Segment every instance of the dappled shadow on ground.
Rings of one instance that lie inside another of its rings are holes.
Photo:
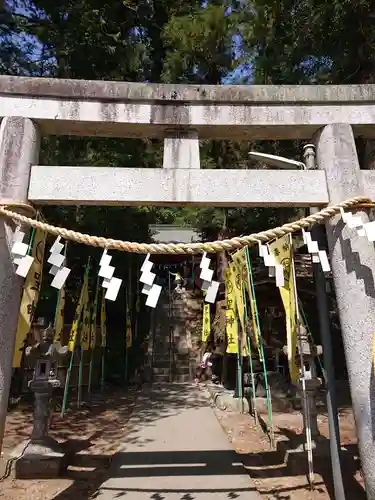
[[[32,404],[22,404],[8,413],[3,448],[11,450],[21,442],[29,438],[31,434],[33,418],[32,415]]]
[[[285,447],[294,448],[306,438],[279,423],[276,433],[278,439],[283,438],[288,444],[277,450],[264,451],[235,454],[226,450],[202,452],[149,452],[143,451],[152,440],[145,440],[139,430],[146,426],[154,426],[158,420],[172,417],[188,409],[197,409],[207,405],[207,399],[198,396],[190,384],[161,384],[153,387],[146,387],[138,393],[117,391],[106,392],[105,398],[97,397],[93,398],[90,405],[78,410],[69,410],[64,420],[55,414],[52,424],[51,435],[61,441],[65,441],[70,465],[64,479],[70,480],[64,490],[44,498],[50,500],[97,499],[121,498],[161,500],[165,499],[192,500],[203,498],[211,492],[216,500],[250,498],[253,488],[243,487],[237,480],[241,467],[236,463],[243,461],[251,477],[258,480],[269,479],[265,493],[276,499],[293,499],[308,498],[306,485],[295,479],[299,475],[302,479],[307,470],[307,461],[304,455],[292,465],[283,463]],[[348,498],[365,499],[364,491],[354,477],[359,468],[356,446],[349,444],[343,456],[343,472]],[[317,499],[327,499],[326,488],[333,500],[331,465],[329,455],[313,459],[317,479],[315,490]],[[19,410],[12,422],[14,432],[22,432],[25,438],[29,435],[31,419],[30,409]],[[160,482],[176,476],[182,478],[178,492],[167,481],[164,487]],[[194,483],[195,477],[204,477],[209,490],[204,490]],[[237,481],[230,488],[220,486],[223,476]],[[139,452],[127,452],[122,446],[131,443],[138,445]],[[128,424],[136,400],[136,410]],[[150,485],[146,484],[150,476],[154,482]],[[276,486],[277,478],[285,479]],[[137,479],[137,483],[132,489],[131,482]],[[261,439],[255,433],[253,439]]]
[[[248,493],[256,491],[243,468],[242,464],[238,462],[235,452],[230,450],[188,451],[146,451],[147,444],[152,446],[153,439],[145,439],[141,429],[147,427],[154,427],[158,421],[179,415],[179,413],[207,407],[207,399],[189,384],[165,384],[146,388],[137,396],[136,409],[122,438],[123,445],[111,460],[111,467],[98,471],[96,465],[105,459],[101,456],[93,456],[84,452],[75,456],[74,463],[79,470],[75,472],[75,481],[69,488],[55,496],[52,500],[67,500],[78,496],[83,499],[96,498],[103,499],[127,497],[128,498],[161,500],[165,498],[192,500],[214,494],[215,499],[232,499],[253,498]],[[136,445],[137,451],[130,451],[125,448],[130,444]],[[91,486],[85,490],[81,487],[84,481]],[[185,432],[193,432],[188,427]]]
[[[321,500],[334,499],[331,460],[330,462],[328,420],[324,413],[319,415],[318,422],[321,435],[318,453],[314,452],[313,466],[315,475],[314,491],[310,491],[307,475],[308,465],[306,453],[294,454],[285,452],[295,449],[306,440],[303,430],[303,419],[301,413],[273,413],[273,425],[277,447],[271,448],[269,438],[255,422],[253,417],[248,414],[241,415],[234,412],[221,411],[215,408],[214,410],[218,419],[239,455],[239,460],[243,461],[250,475],[254,480],[260,493],[266,498],[292,500]],[[341,408],[340,415],[340,423],[341,441],[343,449],[342,456],[342,467],[345,489],[348,499],[365,499],[364,485],[359,463],[354,420],[352,412]]]
[[[99,394],[94,395],[90,403],[84,403],[80,409],[69,408],[63,419],[57,411],[53,413],[50,426],[50,435],[70,449],[75,449],[74,442],[87,442],[99,439],[101,435],[105,435],[107,441],[118,439],[123,423],[128,420],[134,406],[135,392],[131,390],[127,392],[110,390],[103,396]],[[6,448],[11,449],[22,441],[28,439],[31,433],[33,420],[32,414],[33,410],[31,404],[22,404],[8,414],[6,433]]]
[[[141,446],[148,443],[141,443],[138,434],[139,430],[146,425],[151,425],[157,420],[165,418],[169,418],[189,409],[200,408],[207,406],[207,399],[200,397],[192,398],[192,384],[154,384],[150,387],[139,393],[137,400],[137,411],[132,415],[131,427],[127,435],[127,442]]]
[[[294,432],[289,429],[279,427],[277,434],[285,438],[277,442],[277,449],[264,452],[241,454],[241,459],[252,478],[259,478],[263,479],[299,476],[305,476],[307,485],[308,465],[307,454],[302,452],[297,454],[287,452],[295,449],[306,442],[305,436]],[[317,447],[313,454],[313,466],[314,474],[321,477],[323,481],[318,481],[314,484],[314,488],[318,493],[323,491],[321,487],[325,486],[331,500],[335,499],[329,448],[329,440],[321,435],[317,442]],[[344,487],[348,497],[358,500],[366,500],[366,495],[364,490],[355,478],[361,466],[357,457],[358,449],[355,444],[345,446],[342,453],[342,466]],[[274,494],[276,498],[288,499],[292,498],[287,494],[288,488],[278,488],[274,490],[266,490],[270,494]],[[297,486],[292,486],[289,491],[295,491]],[[301,485],[299,489],[306,489],[306,485]],[[284,496],[280,496],[283,491]]]
[[[126,392],[122,390],[108,388],[103,395],[94,393],[89,403],[84,404],[80,409],[74,409],[73,404],[62,419],[57,412],[53,413],[50,429],[50,435],[59,441],[66,452],[69,468],[61,479],[33,481],[23,481],[10,478],[3,482],[0,489],[4,494],[4,498],[28,498],[24,496],[28,488],[36,490],[36,482],[43,488],[43,499],[51,499],[57,490],[70,485],[71,481],[76,486],[75,492],[86,491],[90,489],[90,482],[85,477],[85,473],[76,463],[77,457],[84,453],[92,456],[93,469],[99,473],[108,468],[112,457],[124,435],[129,418],[133,410],[136,393],[130,389]],[[5,457],[7,457],[14,447],[30,437],[32,428],[32,405],[22,404],[8,413],[5,441]]]
[[[122,390],[109,390],[104,394],[94,394],[90,402],[84,403],[80,409],[70,406],[63,419],[57,411],[53,414],[50,427],[50,435],[60,442],[66,442],[66,446],[70,447],[69,440],[77,441],[77,437],[81,436],[83,441],[97,441],[101,435],[105,435],[107,440],[119,444],[118,440],[127,435],[127,441],[133,443],[137,442],[136,434],[139,428],[160,419],[170,417],[190,408],[200,408],[207,404],[203,398],[191,398],[191,384],[154,384],[151,389],[147,387],[137,392],[131,389],[126,392]],[[9,438],[6,447],[11,448],[24,439],[29,438],[32,427],[32,405],[23,405],[12,411],[8,420],[7,434]],[[133,416],[131,429],[125,428],[127,422],[134,408],[135,400],[137,398],[137,413]]]
[[[91,479],[98,487],[97,492],[79,497],[83,499],[94,498],[120,498],[124,495],[128,498],[157,499],[163,499],[165,494],[175,494],[174,498],[184,500],[192,500],[215,494],[215,499],[249,499],[249,492],[256,492],[255,488],[248,479],[241,463],[237,461],[235,452],[228,450],[213,450],[211,451],[151,452],[140,452],[118,453],[108,475],[97,478],[95,472],[91,472]],[[69,500],[77,492],[70,488],[63,493],[56,496],[53,500]],[[88,467],[93,467],[92,457],[84,456],[81,465]],[[178,488],[172,486],[173,479],[177,480]]]

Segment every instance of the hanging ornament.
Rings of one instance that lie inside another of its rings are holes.
[[[72,270],[64,265],[65,261],[65,256],[62,252],[64,249],[64,244],[60,243],[62,237],[58,236],[55,241],[50,250],[50,256],[46,262],[52,265],[49,273],[55,276],[51,282],[51,286],[59,290],[63,287],[71,271]]]
[[[280,288],[284,286],[284,270],[282,265],[277,263],[275,257],[269,253],[269,249],[267,245],[263,245],[260,241],[258,241],[259,249],[259,256],[262,257],[265,266],[268,267],[268,271],[269,277],[276,278],[276,286]]]
[[[152,267],[153,268],[154,264],[148,259],[150,259],[150,255],[149,253],[146,257],[144,262],[141,268],[142,273],[139,280],[142,283],[151,287],[153,285],[156,275],[155,273],[151,272]]]
[[[215,281],[212,281],[209,286],[207,290],[207,292],[205,296],[205,302],[211,303],[215,303],[219,287],[219,282]]]
[[[162,289],[161,285],[153,284],[149,291],[148,296],[146,302],[146,306],[150,307],[155,308],[158,302]]]
[[[14,257],[13,263],[17,266],[16,270],[16,274],[26,279],[26,277],[33,263],[34,258],[28,255],[29,245],[23,242],[24,236],[25,238],[25,233],[21,231],[16,231],[15,236],[15,240],[12,247],[11,252]]]
[[[123,280],[114,276],[115,267],[110,265],[112,258],[105,249],[103,252],[101,259],[99,263],[99,271],[98,276],[103,278],[102,287],[106,289],[105,299],[109,300],[114,301],[116,300]]]
[[[312,239],[311,233],[302,229],[303,242],[307,245],[308,252],[312,255],[312,263],[320,263],[322,268],[323,272],[330,272],[331,269],[330,266],[327,254],[325,250],[320,250],[317,242]]]
[[[156,277],[156,273],[150,272],[154,265],[150,260],[150,254],[147,255],[141,267],[141,275],[139,280],[143,285],[141,292],[142,293],[147,296],[146,306],[150,307],[155,308],[157,304],[162,290],[161,286],[154,283]]]
[[[211,261],[207,256],[207,252],[204,252],[199,266],[201,270],[200,274],[200,278],[202,281],[201,289],[206,292],[205,297],[205,302],[214,303],[216,299],[219,287],[219,282],[213,280],[214,271],[209,268]]]

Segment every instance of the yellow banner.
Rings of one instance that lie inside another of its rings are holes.
[[[250,275],[250,271],[248,261],[246,254],[246,248],[243,248],[232,255],[233,260],[236,266],[236,269],[241,272],[242,276],[242,282],[244,287],[247,292],[249,297],[252,326],[252,334],[253,340],[256,346],[258,351],[259,359],[262,360],[262,352],[260,346],[260,338],[257,320],[256,319],[256,312],[255,301],[251,284]]]
[[[56,312],[56,316],[55,333],[54,342],[61,342],[61,337],[63,332],[64,322],[64,313],[66,293],[65,290],[65,286],[63,286],[59,292],[57,308]]]
[[[210,304],[205,302],[203,304],[203,310],[202,331],[202,335],[201,339],[203,343],[207,342],[208,338],[210,337],[211,331],[211,325],[210,308]]]
[[[226,308],[226,324],[227,346],[227,353],[233,354],[238,353],[238,332],[236,316],[235,311],[235,299],[234,292],[232,284],[231,275],[231,269],[227,268],[225,271],[225,286]]]
[[[269,245],[269,253],[274,256],[277,264],[281,264],[284,269],[284,286],[280,288],[280,294],[284,306],[286,317],[286,326],[289,369],[292,382],[298,383],[299,373],[296,363],[297,332],[296,311],[296,303],[294,279],[293,264],[293,253],[291,235],[287,235],[279,238]]]
[[[232,253],[232,258],[237,270],[239,270],[242,274],[242,280],[249,295],[250,295],[251,291],[251,285],[248,271],[248,267],[246,253],[246,248],[241,248],[243,249],[239,250],[233,254]]]
[[[90,348],[95,350],[96,344],[97,322],[97,314],[99,295],[99,286],[97,286],[96,289],[94,302],[93,311],[91,317],[90,339]]]
[[[132,330],[130,313],[128,305],[127,304],[126,311],[126,347],[128,348],[132,347]]]
[[[83,282],[78,302],[76,308],[75,314],[72,325],[69,337],[68,347],[69,351],[73,351],[76,343],[76,339],[80,322],[81,317],[85,299],[86,295],[86,290],[88,290],[88,276],[89,270],[87,265],[85,273]]]
[[[27,335],[30,331],[39,297],[42,278],[43,265],[46,235],[43,231],[36,230],[30,255],[35,258],[25,281],[21,303],[16,336],[15,347],[13,358],[13,368],[20,367],[25,339]]]
[[[101,345],[102,347],[106,347],[107,341],[106,318],[105,297],[106,290],[104,288],[103,290],[101,304]]]
[[[237,312],[241,327],[242,333],[242,345],[245,346],[246,344],[246,338],[245,315],[245,311],[243,291],[243,286],[242,271],[239,265],[234,261],[230,266],[230,277],[234,294]]]
[[[91,320],[91,316],[89,296],[89,291],[87,286],[84,299],[83,314],[83,319],[81,331],[81,345],[85,351],[90,348],[90,342]]]

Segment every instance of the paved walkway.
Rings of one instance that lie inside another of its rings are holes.
[[[127,500],[229,500],[261,500],[252,481],[242,466],[202,392],[198,388],[183,384],[176,384],[144,389],[143,395],[139,399],[131,420],[130,433],[124,438],[124,442],[115,456],[109,472],[109,478],[101,486],[95,496],[100,500],[122,499]]]

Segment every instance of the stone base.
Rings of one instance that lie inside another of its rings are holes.
[[[281,454],[284,460],[284,462],[293,474],[303,474],[307,472],[308,468],[308,454],[306,448],[306,442],[301,436],[301,440],[295,441],[280,441],[277,446],[278,450]],[[318,438],[312,440],[313,462],[317,460],[319,461],[319,469],[327,461],[327,466],[330,467],[330,447],[328,439],[318,437]]]
[[[51,438],[47,438],[42,442],[31,442],[30,440],[22,443],[15,448],[9,459],[14,460],[12,468],[12,476],[17,479],[50,479],[58,477],[65,468],[65,455],[60,446],[56,441]]]
[[[234,397],[233,391],[226,390],[221,386],[212,383],[204,384],[204,386],[208,391],[210,395],[210,399],[211,403],[221,410],[228,410],[240,413],[243,411],[243,413],[249,413],[250,409],[248,400],[246,398],[242,398],[242,399]]]

